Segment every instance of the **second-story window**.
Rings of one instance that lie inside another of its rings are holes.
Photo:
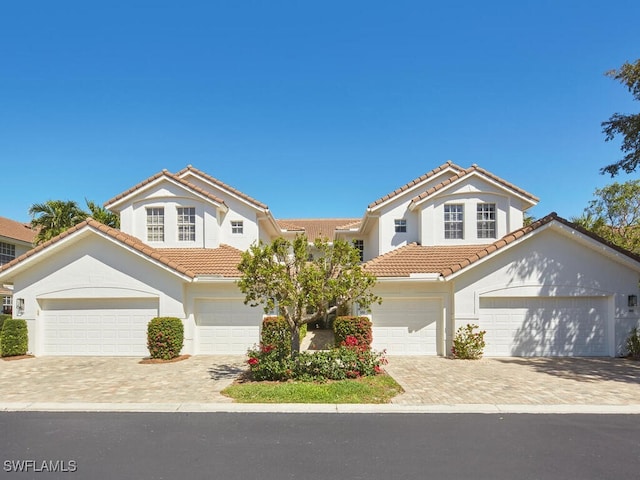
[[[231,228],[232,234],[243,234],[243,221],[231,221]]]
[[[463,212],[463,205],[459,204],[448,204],[444,206],[444,235],[445,239],[464,239],[464,234],[463,223],[464,219]]]
[[[158,207],[146,208],[147,216],[147,240],[153,242],[160,242],[164,241],[164,208]]]
[[[477,234],[478,238],[496,238],[496,219],[495,204],[491,203],[482,203],[477,205]]]
[[[407,231],[407,227],[406,220],[404,219],[396,219],[395,221],[394,219],[395,231],[397,233],[406,233]]]
[[[356,239],[352,241],[354,246],[359,252],[360,258],[360,262],[364,260],[364,241],[361,239]]]
[[[0,265],[3,265],[12,261],[15,257],[15,245],[2,242],[0,242]]]
[[[178,238],[179,241],[195,241],[196,237],[195,230],[195,208],[191,207],[177,207],[177,216]]]

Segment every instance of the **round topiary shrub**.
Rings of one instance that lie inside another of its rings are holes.
[[[28,348],[28,332],[26,320],[22,319],[5,319],[0,337],[0,350],[3,357],[26,355]]]
[[[156,317],[149,322],[147,332],[147,346],[152,359],[170,360],[179,356],[183,347],[184,339],[184,327],[182,322],[179,318],[173,317]]]
[[[365,316],[343,316],[335,318],[333,328],[337,345],[346,345],[348,336],[357,340],[356,346],[365,350],[370,350],[373,337],[372,332],[372,324],[369,318]]]

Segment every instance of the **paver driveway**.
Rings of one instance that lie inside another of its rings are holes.
[[[387,370],[407,391],[394,399],[393,403],[421,405],[494,404],[553,405],[564,404],[587,405],[627,405],[640,404],[640,363],[624,359],[596,358],[486,358],[475,362],[435,357],[390,357]],[[72,357],[43,357],[12,361],[0,361],[0,403],[5,402],[172,403],[198,403],[231,402],[219,392],[234,380],[246,367],[244,356],[196,356],[176,363],[142,365],[139,358]]]
[[[140,358],[98,357],[41,357],[10,361],[0,361],[0,402],[59,402],[120,403],[203,403],[232,401],[219,392],[234,380],[246,367],[244,356],[195,356],[179,362],[159,364],[140,364]]]
[[[640,362],[618,358],[484,358],[480,360],[456,360],[439,357],[391,357],[386,370],[405,388],[406,393],[395,398],[393,403],[410,404],[494,404],[557,405],[563,404],[580,405],[629,405],[640,404]]]

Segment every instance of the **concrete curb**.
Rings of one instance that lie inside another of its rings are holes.
[[[624,405],[570,405],[566,404],[548,405],[504,404],[468,404],[434,405],[374,404],[250,404],[228,403],[155,403],[149,404],[135,403],[21,403],[0,403],[0,412],[135,412],[164,413],[327,413],[350,414],[425,414],[450,413],[504,414],[640,414],[640,404]]]

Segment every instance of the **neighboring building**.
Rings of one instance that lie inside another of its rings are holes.
[[[22,255],[33,247],[35,233],[28,224],[24,224],[4,217],[0,217],[0,267],[12,261],[18,256]],[[12,314],[12,291],[9,286],[5,286],[0,283],[0,296],[2,299],[2,309],[1,313],[8,314]]]
[[[245,306],[237,285],[239,257],[252,243],[305,232],[310,240],[319,237],[348,239],[360,249],[367,270],[379,277],[375,290],[384,302],[373,307],[374,347],[390,354],[448,355],[456,328],[473,322],[486,331],[486,355],[546,355],[613,356],[621,353],[626,335],[638,322],[637,302],[640,258],[607,243],[552,213],[528,226],[522,225],[525,212],[539,201],[535,196],[475,165],[467,169],[447,162],[369,204],[361,219],[275,219],[267,205],[190,166],[173,175],[165,169],[105,203],[107,208],[121,215],[121,232],[90,219],[0,267],[0,283],[13,284],[15,303],[30,327],[30,350],[37,355],[146,355],[146,324],[155,315],[180,317],[185,325],[185,354],[243,353],[258,341],[262,310]]]

